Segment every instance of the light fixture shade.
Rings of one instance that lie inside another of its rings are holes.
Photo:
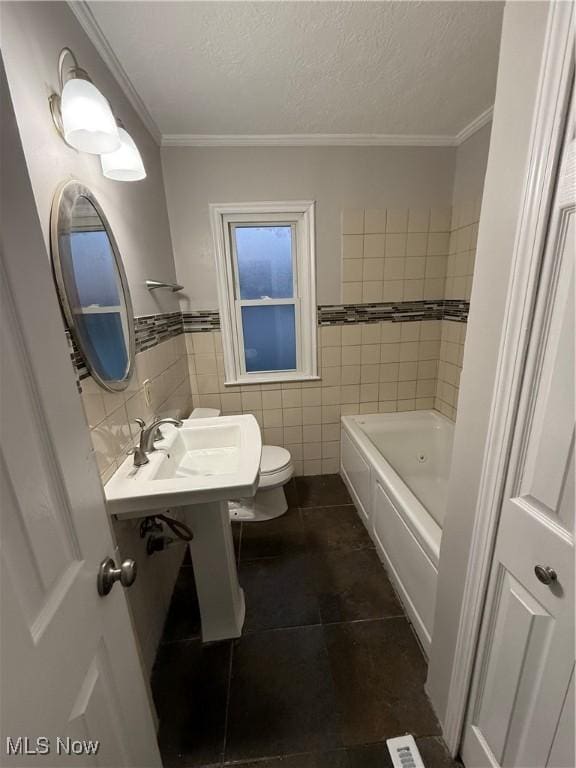
[[[78,150],[89,153],[96,154],[113,152],[120,147],[120,139],[117,125],[109,104],[106,99],[91,82],[81,78],[74,78],[67,81],[63,88],[61,96],[61,111],[63,131],[66,142]]]
[[[124,128],[118,128],[121,142],[120,148],[113,152],[101,155],[102,170],[105,177],[115,180],[122,181],[135,181],[145,179],[146,173],[140,153],[134,141]]]

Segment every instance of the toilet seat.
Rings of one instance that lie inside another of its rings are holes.
[[[291,456],[288,450],[279,446],[263,445],[260,464],[260,468],[261,474],[267,474],[279,471],[291,463]]]
[[[260,473],[259,488],[272,488],[280,485],[284,485],[293,476],[293,467],[290,452],[283,448],[278,446],[263,445],[262,450],[260,469]]]

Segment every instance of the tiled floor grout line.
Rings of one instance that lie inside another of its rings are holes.
[[[201,641],[201,634],[197,634],[197,635],[181,638],[170,640],[162,640],[160,644],[162,646],[172,646],[179,643],[184,643],[194,641]]]
[[[332,554],[336,553],[346,554],[354,552],[371,551],[375,550],[375,545],[367,545],[352,548],[336,549],[328,549],[322,550],[322,554]],[[244,560],[240,560],[241,564],[246,564],[255,562],[266,561],[287,557],[288,556],[282,553],[280,554],[257,557],[252,557]],[[312,556],[317,553],[303,551],[296,556]]]
[[[254,758],[246,760],[232,761],[222,763],[227,766],[238,766],[272,760],[281,759],[288,757],[292,758],[297,757],[302,757],[320,755],[324,754],[326,751],[331,752],[345,752],[348,748],[344,746],[339,747],[334,747],[327,750],[322,750],[310,751],[287,753],[273,754],[262,757]],[[210,766],[204,766],[204,768],[210,768]]]
[[[347,502],[343,503],[334,503],[323,505],[303,506],[299,508],[302,512],[315,510],[318,509],[325,509],[337,507],[356,507],[352,502]]]
[[[336,715],[338,726],[338,739],[342,741],[343,724],[342,715],[343,715],[336,693],[336,682],[333,670],[332,657],[328,647],[327,634],[322,629],[322,643],[326,656],[332,689],[332,693],[334,704],[334,708]]]
[[[395,619],[405,619],[410,625],[410,621],[405,613],[399,613],[392,616],[373,616],[367,619],[348,619],[345,621],[320,621],[314,624],[296,624],[284,627],[268,627],[264,629],[249,629],[244,631],[239,639],[250,636],[259,635],[269,632],[288,632],[295,629],[307,629],[327,627],[340,627],[349,624],[366,624],[377,621],[392,621]],[[195,635],[191,637],[181,637],[176,640],[163,640],[161,645],[174,645],[174,643],[188,643],[194,640],[202,641],[201,635]],[[229,642],[226,640],[219,640],[215,642]]]
[[[410,622],[405,614],[398,614],[398,615],[349,620],[328,622],[319,622],[319,623],[268,628],[255,630],[248,630],[242,635],[243,637],[272,632],[297,630],[300,629],[319,628],[339,626],[343,626],[353,624],[362,624],[374,622],[380,622],[392,620],[404,619],[408,623]]]
[[[340,626],[352,624],[361,624],[375,622],[403,619],[410,625],[408,617],[404,614],[394,614],[396,615],[338,621],[322,622],[307,624],[265,628],[254,630],[244,630],[239,639],[249,636],[253,636],[259,634],[274,632],[289,631],[301,629],[318,628]],[[162,641],[161,645],[172,645],[176,643],[183,643],[196,640],[201,642],[201,636],[198,635],[189,637],[166,641]],[[228,642],[226,641],[216,641],[219,642]]]

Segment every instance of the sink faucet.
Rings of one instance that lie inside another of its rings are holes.
[[[134,466],[139,467],[148,463],[149,461],[147,454],[155,450],[154,443],[158,429],[163,424],[171,424],[177,427],[181,427],[183,422],[179,419],[168,417],[163,418],[154,419],[150,425],[146,426],[144,420],[137,418],[133,420],[141,427],[139,445],[134,448]]]

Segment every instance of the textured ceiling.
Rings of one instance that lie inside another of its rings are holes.
[[[493,104],[502,13],[500,2],[238,2],[122,2],[89,2],[90,10],[162,134],[346,134],[455,135]]]

